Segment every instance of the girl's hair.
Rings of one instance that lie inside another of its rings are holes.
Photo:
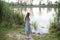
[[[25,18],[26,21],[26,18],[29,18],[30,13],[28,12]]]
[[[30,13],[28,12],[26,16],[27,17],[29,17]]]

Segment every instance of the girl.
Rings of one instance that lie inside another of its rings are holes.
[[[31,32],[30,23],[29,21],[30,21],[29,15],[30,17],[30,13],[27,13],[26,17],[25,18],[25,22],[26,34],[29,39],[31,35],[30,36]]]

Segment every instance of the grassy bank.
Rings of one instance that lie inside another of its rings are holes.
[[[10,9],[12,8],[9,4],[5,2],[0,0],[0,10],[1,8],[0,13],[0,40],[6,40],[7,39],[6,34],[9,32],[13,31],[18,30],[20,34],[24,34],[24,17],[22,13],[21,12],[21,16],[19,13],[14,13],[14,11]]]

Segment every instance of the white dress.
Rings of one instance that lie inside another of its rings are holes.
[[[29,26],[29,21],[27,17],[26,19],[25,27],[26,33],[26,34],[30,34],[31,32],[31,28]]]

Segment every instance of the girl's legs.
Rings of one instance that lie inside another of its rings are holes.
[[[27,38],[31,39],[29,38],[31,38],[31,34],[27,34]]]

